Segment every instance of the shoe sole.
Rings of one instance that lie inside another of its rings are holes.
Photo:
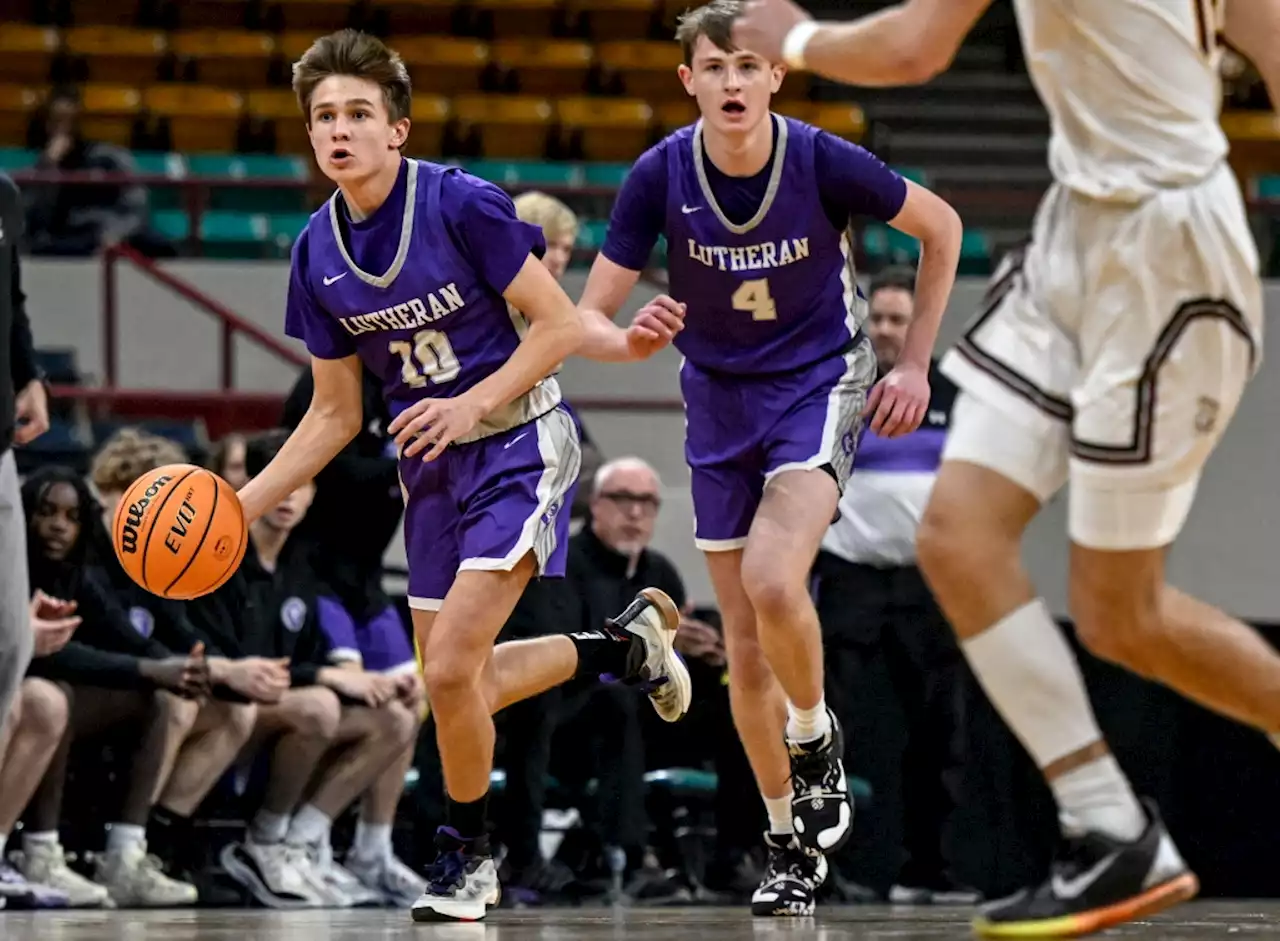
[[[659,716],[668,722],[676,722],[686,714],[691,703],[692,692],[690,675],[682,660],[674,650],[674,640],[679,626],[681,615],[673,600],[665,592],[655,588],[645,588],[639,594],[651,604],[658,612],[663,624],[663,629],[656,638],[663,648],[663,665],[669,682],[676,691],[680,707],[679,715],[669,719],[659,711]]]
[[[304,910],[320,908],[322,904],[320,900],[311,901],[286,899],[276,895],[257,875],[252,868],[242,862],[235,852],[235,844],[228,844],[219,856],[224,870],[238,885],[247,890],[254,899],[265,908],[277,910]]]
[[[500,885],[478,907],[478,914],[476,914],[475,902],[460,904],[448,899],[439,899],[443,908],[454,907],[454,911],[465,912],[461,914],[455,914],[433,908],[428,905],[414,905],[411,909],[411,918],[416,923],[461,922],[476,922],[484,919],[490,909],[498,906],[501,900],[502,891]]]
[[[1192,899],[1199,893],[1198,879],[1194,873],[1188,872],[1163,883],[1141,894],[1109,906],[1054,919],[1000,923],[976,918],[972,927],[979,936],[991,938],[1069,938],[1086,936],[1129,922],[1152,915]]]

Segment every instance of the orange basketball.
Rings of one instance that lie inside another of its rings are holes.
[[[248,532],[237,493],[227,482],[209,470],[188,464],[172,464],[155,469],[139,477],[123,495],[115,513],[112,528],[112,539],[117,557],[129,576],[147,591],[169,599],[186,600],[208,594],[224,584],[237,569],[247,548]]]

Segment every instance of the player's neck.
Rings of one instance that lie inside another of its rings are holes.
[[[387,200],[395,186],[401,169],[403,158],[398,153],[396,159],[369,176],[355,183],[340,186],[343,199],[353,219],[358,221],[369,217]]]
[[[760,173],[768,163],[773,150],[774,121],[770,113],[755,127],[741,134],[725,135],[704,125],[703,144],[705,155],[722,174],[732,177],[749,177]]]
[[[252,524],[250,528],[250,533],[259,562],[266,571],[274,573],[280,555],[289,535],[288,530],[275,527],[260,519]]]

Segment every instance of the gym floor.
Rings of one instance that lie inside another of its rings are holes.
[[[631,908],[614,912],[608,909],[499,910],[479,924],[413,924],[407,911],[329,911],[279,912],[218,910],[0,913],[0,937],[7,941],[400,941],[667,941],[900,941],[971,937],[964,909],[910,910],[876,906],[851,906],[822,908],[819,915],[808,919],[755,919],[741,908]],[[1100,936],[1185,941],[1254,936],[1280,937],[1280,903],[1200,901]]]

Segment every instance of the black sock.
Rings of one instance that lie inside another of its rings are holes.
[[[446,819],[448,824],[463,840],[474,840],[486,834],[488,791],[483,797],[471,802],[459,802],[446,795]]]
[[[575,676],[599,676],[603,679],[624,680],[632,673],[631,653],[636,644],[642,644],[639,638],[607,625],[605,630],[570,633],[566,635],[574,644],[578,654],[578,666]],[[643,651],[640,656],[643,663]]]
[[[191,819],[157,805],[151,809],[147,826],[148,849],[177,871],[198,868],[195,834]]]

